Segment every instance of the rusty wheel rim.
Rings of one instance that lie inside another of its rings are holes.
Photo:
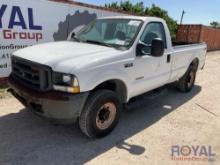
[[[98,111],[96,117],[96,123],[97,127],[101,130],[104,130],[110,127],[114,121],[116,116],[116,110],[117,112],[116,108],[117,109],[114,103],[110,102],[105,103],[102,107],[101,105],[101,107]]]
[[[195,72],[193,71],[192,70],[189,74],[187,84],[188,87],[191,87],[193,85],[195,78]]]

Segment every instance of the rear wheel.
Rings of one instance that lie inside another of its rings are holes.
[[[177,83],[177,88],[182,92],[190,92],[194,86],[196,77],[196,70],[198,70],[194,67],[190,66],[186,73],[184,74],[182,78],[181,77]]]
[[[120,115],[121,105],[119,100],[117,96],[113,91],[107,90],[100,90],[95,92],[89,97],[89,98],[80,116],[79,120],[79,124],[81,129],[83,133],[92,138],[97,137],[101,137],[106,135],[110,133],[115,127],[118,121]]]

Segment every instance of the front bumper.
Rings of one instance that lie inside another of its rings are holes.
[[[81,113],[82,110],[89,94],[89,92],[86,92],[78,94],[70,94],[68,93],[55,91],[41,92],[36,91],[25,86],[16,81],[11,77],[9,77],[9,81],[10,91],[19,101],[29,109],[41,116],[60,123],[65,124],[70,124],[75,122]]]

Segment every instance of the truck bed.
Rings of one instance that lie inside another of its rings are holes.
[[[196,48],[197,46],[201,46],[206,44],[204,43],[194,43],[180,42],[172,42],[173,48],[174,50],[178,49],[187,48]]]
[[[186,71],[189,66],[189,65],[193,59],[198,59],[199,61],[198,69],[200,69],[204,66],[206,54],[206,51],[207,47],[205,43],[188,44],[178,43],[174,43],[173,50],[173,59],[172,68],[171,80],[174,80],[176,76],[177,77],[182,77]]]

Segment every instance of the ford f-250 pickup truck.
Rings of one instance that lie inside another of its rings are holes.
[[[71,40],[41,44],[16,51],[11,58],[12,62],[12,72],[9,78],[9,82],[13,95],[25,105],[29,109],[41,116],[64,123],[73,123],[77,121],[83,133],[90,137],[101,137],[111,132],[118,122],[121,110],[124,104],[128,103],[131,98],[168,84],[175,82],[177,88],[183,92],[188,92],[193,88],[197,70],[204,68],[206,53],[206,43],[182,45],[178,43],[172,44],[169,31],[165,21],[159,18],[150,17],[126,16],[100,18],[95,20],[77,32],[71,34]]]

